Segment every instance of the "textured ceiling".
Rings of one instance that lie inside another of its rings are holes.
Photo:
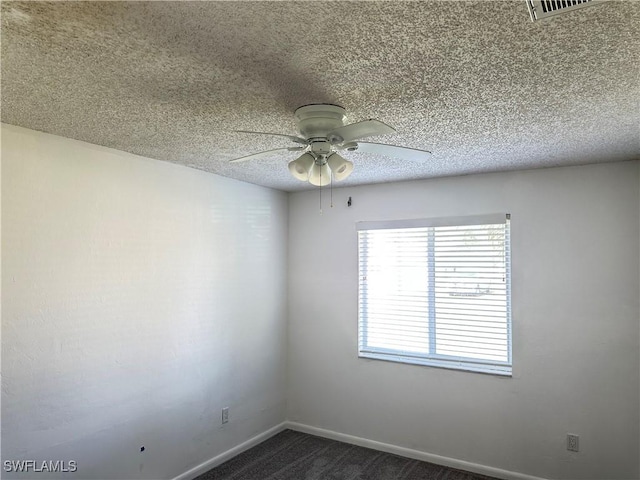
[[[640,158],[640,67],[640,1],[607,2],[534,23],[530,20],[525,0],[509,1],[456,1],[166,2],[2,2],[2,121],[154,158],[174,162],[237,179],[289,191],[314,187],[291,178],[286,165],[300,153],[288,152],[232,165],[228,160],[259,151],[292,145],[284,138],[229,132],[238,129],[297,134],[292,111],[303,104],[324,102],[346,107],[349,123],[374,117],[397,128],[397,134],[366,139],[433,151],[427,162],[406,162],[364,153],[344,153],[356,164],[353,174],[342,184],[349,185],[492,171],[634,159]]]

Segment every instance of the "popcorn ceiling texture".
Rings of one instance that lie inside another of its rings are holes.
[[[514,169],[640,159],[640,1],[611,1],[539,22],[531,22],[524,0],[510,1],[330,2],[2,2],[2,121],[187,166],[270,187],[290,191],[314,187],[292,178],[285,166],[300,153],[288,152],[232,165],[228,160],[259,151],[289,146],[287,139],[230,132],[237,129],[296,134],[293,111],[303,104],[325,102],[346,107],[349,122],[375,117],[395,127],[399,133],[366,140],[430,150],[434,155],[428,162],[414,163],[363,153],[345,153],[355,164],[354,172],[341,186]]]

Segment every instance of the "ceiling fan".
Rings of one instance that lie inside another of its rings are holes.
[[[311,104],[297,108],[294,113],[300,136],[242,130],[236,130],[236,132],[265,135],[273,135],[286,138],[299,145],[260,152],[230,160],[231,163],[243,162],[280,151],[304,151],[303,155],[288,164],[291,175],[302,181],[307,181],[316,186],[323,186],[329,184],[332,178],[337,181],[343,180],[350,175],[354,167],[352,162],[339,155],[336,151],[357,151],[384,155],[410,161],[418,161],[426,159],[432,154],[428,151],[380,143],[360,142],[359,140],[366,137],[394,133],[396,129],[376,119],[371,119],[345,125],[346,110],[338,105],[328,104]]]

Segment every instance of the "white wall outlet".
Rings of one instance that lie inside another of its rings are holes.
[[[229,421],[229,407],[223,407],[222,410],[221,423],[224,424],[228,423]]]
[[[567,450],[575,452],[579,452],[579,436],[575,434],[567,434]]]

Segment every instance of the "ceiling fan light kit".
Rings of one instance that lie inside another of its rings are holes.
[[[327,163],[334,177],[338,182],[346,178],[353,172],[354,166],[352,162],[342,157],[336,153],[332,153],[327,159]]]
[[[306,151],[300,157],[288,164],[289,170],[293,177],[319,187],[331,184],[332,180],[340,181],[346,179],[354,169],[353,163],[339,155],[336,151],[357,151],[361,145],[363,151],[413,161],[427,159],[431,152],[386,144],[357,142],[364,137],[395,133],[395,129],[378,120],[372,119],[345,125],[346,112],[344,108],[334,104],[310,104],[297,108],[294,113],[298,126],[298,130],[301,136],[294,136],[281,134],[249,131],[242,130],[236,132],[264,135],[273,135],[286,138],[301,145],[260,152],[235,159],[230,162],[238,162],[256,158],[277,151]]]
[[[312,166],[309,175],[309,182],[313,185],[322,187],[331,184],[331,171],[327,163],[319,164],[317,160]]]
[[[292,175],[297,179],[303,181],[307,181],[316,186],[324,186],[330,183],[331,179],[338,181],[344,180],[350,175],[354,167],[353,163],[345,159],[335,152],[330,154],[326,157],[322,155],[315,156],[310,153],[305,153],[297,159],[289,163],[288,167]]]
[[[289,163],[288,167],[292,175],[297,179],[303,181],[308,181],[311,168],[315,162],[315,158],[309,153],[304,153],[301,157]]]

